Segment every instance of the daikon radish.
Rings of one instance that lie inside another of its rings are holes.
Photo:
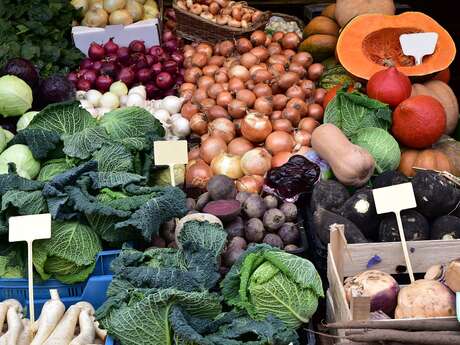
[[[102,329],[99,327],[99,323],[98,321],[94,321],[94,325],[96,329],[96,333],[97,337],[98,338],[104,342],[105,342],[107,335],[107,331]]]
[[[95,338],[96,332],[92,317],[90,314],[90,309],[86,308],[80,312],[79,318],[80,334],[70,342],[70,345],[86,345],[94,342]]]
[[[21,304],[16,300],[14,299],[7,299],[0,303],[0,335],[2,334],[3,328],[7,315],[8,308],[11,306],[17,306],[18,308],[22,308]],[[7,329],[7,327],[4,328]]]
[[[23,331],[22,316],[21,308],[16,305],[8,308],[7,314],[7,318],[8,330],[0,339],[0,345],[16,345],[20,336],[21,332]]]
[[[55,329],[54,330],[44,344],[47,345],[65,345],[69,344],[72,340],[74,335],[75,330],[81,310],[81,308],[74,305],[67,310]]]
[[[23,319],[22,322],[23,326],[23,330],[19,338],[17,345],[30,345],[33,337],[33,334],[30,320],[28,319]]]
[[[94,315],[95,311],[94,307],[89,303],[84,301],[82,301],[77,303],[74,305],[82,309],[87,309],[89,311],[89,315]]]
[[[65,307],[59,296],[57,290],[50,290],[51,299],[47,301],[44,305],[40,316],[38,320],[33,324],[33,329],[36,334],[31,344],[29,345],[40,345],[44,344],[47,339],[55,329],[63,316],[65,311]]]

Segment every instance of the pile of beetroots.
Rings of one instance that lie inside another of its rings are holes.
[[[82,60],[78,70],[69,73],[68,79],[73,82],[78,90],[87,91],[91,89],[96,89],[103,93],[108,91],[112,83],[119,80],[123,82],[129,87],[140,84],[145,86],[148,99],[157,99],[176,94],[176,90],[183,82],[183,65],[184,57],[181,51],[181,41],[171,30],[164,30],[162,37],[163,46],[146,47],[143,40],[133,40],[128,47],[121,47],[111,39],[102,45],[93,41],[88,50],[88,57]]]

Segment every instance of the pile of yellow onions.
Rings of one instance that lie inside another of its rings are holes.
[[[310,148],[311,134],[322,120],[324,111],[322,105],[326,90],[316,87],[316,82],[321,76],[324,69],[323,65],[314,62],[310,53],[296,51],[300,38],[294,33],[277,32],[271,36],[256,30],[249,38],[241,38],[235,41],[223,41],[213,46],[207,43],[196,43],[185,46],[185,82],[180,89],[180,95],[186,99],[181,110],[182,115],[190,120],[192,135],[201,137],[200,149],[193,152],[194,158],[209,166],[213,174],[224,174],[238,181],[239,190],[260,189],[263,184],[261,179],[271,168],[283,165],[293,154],[305,154]]]

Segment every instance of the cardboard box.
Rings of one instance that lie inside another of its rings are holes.
[[[156,45],[160,45],[161,35],[160,19],[156,18],[155,19],[143,20],[126,26],[120,25],[109,25],[104,28],[97,28],[82,26],[76,26],[72,28],[72,34],[75,46],[87,56],[89,46],[93,42],[101,44],[107,42],[110,38],[114,37],[114,42],[121,46],[128,46],[130,42],[137,39],[145,41],[146,48]]]

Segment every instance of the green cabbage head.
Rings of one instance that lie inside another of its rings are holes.
[[[13,139],[14,138],[14,134],[10,131],[3,128],[2,131],[5,135],[6,139],[6,143],[7,143]]]
[[[8,141],[6,133],[2,130],[0,132],[0,154],[6,148]]]
[[[33,96],[32,95],[32,91],[29,85],[21,79],[12,75],[7,75],[0,78],[0,114],[6,117],[11,116],[19,116],[23,114],[32,107]]]
[[[20,144],[16,144],[11,146],[0,154],[0,174],[8,174],[8,163],[14,163],[16,167],[17,174],[22,177],[29,179],[34,179],[38,174],[40,170],[40,163],[36,160],[34,158],[30,149],[25,145]]]
[[[247,311],[251,317],[257,320],[265,319],[270,314],[278,318],[291,328],[298,328],[302,324],[308,322],[317,309],[319,297],[324,297],[320,276],[311,262],[307,260],[285,252],[267,245],[257,245],[249,248],[235,263],[221,284],[223,296],[227,303]]]
[[[35,116],[35,115],[39,113],[38,111],[31,111],[22,115],[18,121],[16,126],[18,131],[27,128],[28,126]]]

